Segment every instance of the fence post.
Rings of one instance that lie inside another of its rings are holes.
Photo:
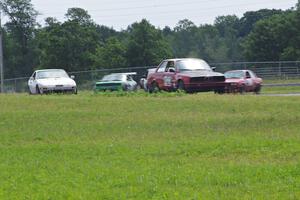
[[[17,93],[17,79],[14,80],[15,84],[15,93]]]
[[[282,68],[281,70],[282,66],[281,68],[281,62],[279,62],[278,69],[279,78],[282,79]]]

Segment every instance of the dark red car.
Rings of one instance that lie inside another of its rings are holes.
[[[233,71],[228,71],[224,74],[226,78],[226,82],[230,84],[229,91],[230,92],[238,92],[242,93],[247,92],[253,92],[258,93],[261,91],[262,83],[263,82],[261,78],[257,77],[257,76],[253,71],[249,70],[235,70]]]
[[[184,90],[188,92],[213,91],[220,93],[222,93],[225,91],[227,84],[225,81],[225,77],[223,74],[215,72],[213,70],[204,60],[198,59],[185,58],[183,59],[170,59],[162,61],[155,71],[148,76],[147,81],[147,86],[150,92],[154,92],[160,90],[172,91],[179,90]]]

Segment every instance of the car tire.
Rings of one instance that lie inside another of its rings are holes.
[[[159,88],[156,82],[154,82],[150,85],[149,92],[151,93],[155,93],[159,92],[160,89]]]
[[[239,93],[242,95],[244,95],[246,91],[245,88],[245,86],[241,86],[239,89]]]
[[[73,90],[73,94],[77,95],[78,93],[77,87]]]
[[[261,90],[261,86],[259,86],[255,88],[254,93],[256,94],[260,94]]]
[[[36,94],[42,94],[42,93],[38,85],[36,85]]]
[[[33,95],[33,94],[30,89],[29,87],[28,89],[28,93],[29,95]]]
[[[184,91],[185,92],[186,91],[184,83],[181,79],[180,81],[179,79],[177,87],[177,91]]]

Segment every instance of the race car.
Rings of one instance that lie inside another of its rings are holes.
[[[238,92],[240,93],[251,92],[260,93],[262,85],[263,80],[256,75],[253,71],[249,70],[232,70],[234,71],[229,71],[225,72],[226,82],[231,85],[230,86],[228,89],[228,92],[234,93]]]
[[[72,79],[76,78],[73,76],[69,77],[65,70],[61,69],[47,69],[43,70],[38,70],[33,73],[28,82],[29,92],[31,94],[39,94],[63,92],[67,92],[77,94],[77,87],[76,82]]]
[[[147,81],[147,86],[150,93],[160,90],[173,91],[180,90],[188,92],[197,92],[214,91],[218,93],[224,93],[227,85],[225,81],[225,77],[222,73],[218,73],[213,70],[204,60],[191,58],[184,58],[180,59],[170,59],[162,61],[155,71],[148,76]]]
[[[96,92],[101,91],[122,91],[120,90],[127,91],[134,91],[136,90],[138,85],[136,81],[134,81],[133,76],[137,74],[138,73],[134,72],[132,73],[115,73],[104,76],[100,81],[96,82],[95,89]]]

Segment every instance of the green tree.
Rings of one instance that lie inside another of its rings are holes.
[[[116,38],[112,37],[107,40],[107,42],[102,47],[98,47],[94,56],[93,56],[95,68],[118,68],[125,67],[127,66],[126,51],[126,46]]]
[[[282,10],[278,10],[274,9],[270,10],[271,9],[260,9],[262,10],[254,11],[249,11],[245,13],[244,13],[243,17],[239,20],[239,24],[238,28],[240,37],[244,37],[248,35],[253,29],[255,25],[258,21],[266,19],[273,16],[277,14],[282,14],[283,12]]]
[[[8,70],[6,71],[9,76],[28,76],[32,71],[33,67],[37,64],[36,53],[36,46],[33,40],[34,40],[35,26],[37,26],[36,19],[38,13],[33,7],[30,0],[2,0],[0,3],[0,7],[6,16],[8,16],[9,20],[5,25],[6,34],[5,35],[5,45],[4,43],[5,50],[4,55],[5,65]]]
[[[299,29],[297,28],[299,21],[297,21],[297,13],[290,11],[285,12],[285,13],[268,18],[269,19],[259,21],[255,26],[254,30],[250,33],[246,40],[244,44],[245,50],[245,55],[249,60],[258,61],[272,61],[276,60],[297,59],[297,53],[299,46]]]
[[[235,61],[239,61],[242,59],[240,54],[241,50],[240,43],[240,39],[238,35],[239,18],[237,16],[233,15],[229,15],[227,16],[221,16],[216,18],[215,22],[215,26],[218,30],[221,38],[223,38],[223,42],[224,41],[227,48],[227,49],[226,55],[227,59],[223,61],[231,61],[229,62]]]
[[[174,29],[174,35],[172,43],[173,43],[172,48],[173,46],[174,55],[177,57],[185,57],[189,56],[193,57],[196,51],[196,47],[195,36],[197,32],[197,28],[195,24],[191,21],[187,19],[183,19],[185,20],[180,20]]]
[[[168,43],[163,37],[162,32],[158,30],[145,19],[139,23],[135,23],[130,26],[127,30],[129,35],[129,40],[127,49],[127,57],[129,66],[144,66],[155,65],[159,63],[163,59],[167,58],[172,57],[171,49]]]
[[[69,71],[75,71],[80,70],[91,69],[93,65],[93,61],[92,56],[95,54],[96,50],[100,44],[99,34],[97,32],[97,27],[92,21],[90,17],[87,12],[82,9],[75,8],[73,9],[69,9],[66,15],[67,21],[63,23],[57,22],[57,20],[50,18],[46,19],[46,25],[43,29],[39,31],[38,37],[40,52],[41,68],[63,68]]]

